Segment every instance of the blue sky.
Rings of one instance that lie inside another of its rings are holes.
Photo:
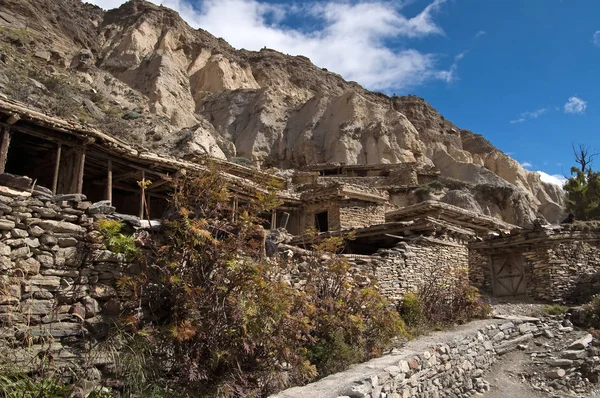
[[[397,1],[375,0],[324,0],[316,2],[269,0],[152,0],[178,11],[192,26],[203,28],[239,48],[258,50],[265,46],[294,55],[306,55],[317,65],[338,73],[371,89],[391,94],[416,94],[426,99],[448,119],[461,127],[482,135],[531,170],[540,170],[550,175],[568,174],[573,161],[571,145],[581,143],[600,150],[600,89],[600,2],[593,0],[413,0]],[[124,0],[92,0],[105,9],[117,7]]]

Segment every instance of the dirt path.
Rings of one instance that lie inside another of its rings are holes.
[[[497,362],[493,366],[490,372],[485,375],[485,379],[490,383],[492,387],[489,392],[484,393],[483,396],[487,398],[504,398],[508,397],[519,398],[546,398],[549,396],[545,393],[535,391],[527,381],[522,379],[520,374],[526,371],[526,366],[531,359],[521,351],[515,351],[504,356]]]

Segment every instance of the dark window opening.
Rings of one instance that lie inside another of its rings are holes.
[[[329,230],[328,225],[328,212],[326,211],[315,214],[315,225],[316,229],[320,232],[326,232]]]
[[[360,238],[352,240],[346,242],[346,252],[350,254],[367,255],[373,255],[381,249],[388,249],[393,248],[402,240],[395,238],[389,237],[385,238],[380,236],[378,240],[374,240],[366,238]]]
[[[36,181],[36,185],[42,186],[51,189],[53,181],[58,144],[16,131],[12,133],[6,164],[5,172],[11,174],[30,177],[32,180]],[[63,153],[68,148],[63,147]]]
[[[341,169],[337,168],[333,169],[329,169],[321,170],[320,173],[321,176],[325,176],[340,175],[342,174]]]

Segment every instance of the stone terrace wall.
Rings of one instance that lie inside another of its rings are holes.
[[[291,388],[273,396],[273,398],[293,398],[308,397],[331,398],[341,397],[364,398],[452,397],[463,397],[487,391],[490,385],[483,378],[485,373],[496,360],[498,356],[514,350],[519,346],[539,337],[544,338],[555,335],[560,336],[570,332],[573,328],[562,328],[558,321],[546,322],[532,318],[531,322],[515,321],[480,321],[449,332],[439,333],[410,343],[398,353],[381,357],[352,367],[346,371],[338,373],[306,386]]]
[[[392,249],[381,249],[373,256],[359,256],[347,255],[352,265],[369,273],[375,277],[379,284],[381,293],[393,302],[398,302],[407,292],[414,292],[423,281],[430,275],[448,269],[468,268],[469,262],[469,256],[466,244],[461,241],[447,237],[431,238],[423,237],[411,242],[402,242]]]
[[[106,335],[111,318],[120,314],[120,304],[117,299],[116,282],[124,274],[137,272],[135,265],[127,263],[122,255],[106,250],[101,237],[94,229],[94,221],[105,216],[102,212],[113,212],[114,208],[103,202],[93,204],[85,200],[84,195],[63,195],[53,196],[49,190],[41,187],[28,190],[27,178],[14,178],[8,180],[14,187],[0,186],[0,348],[3,352],[2,361],[27,364],[41,353],[50,356],[57,365],[65,364],[71,367],[77,363],[83,366],[83,358],[87,356],[90,344]],[[100,367],[107,364],[106,360],[98,357],[87,364]],[[6,174],[1,176],[6,181]]]

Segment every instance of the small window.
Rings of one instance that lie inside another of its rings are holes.
[[[325,212],[321,212],[316,214],[315,217],[315,225],[316,229],[320,232],[325,232],[329,230],[328,227],[328,213],[326,210]]]

